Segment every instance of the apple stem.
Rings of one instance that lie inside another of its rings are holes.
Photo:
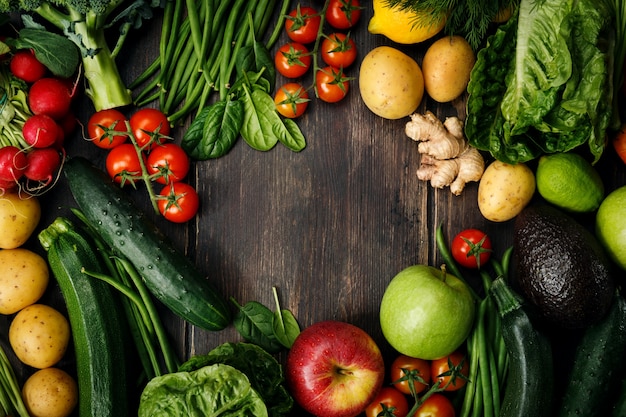
[[[336,370],[336,372],[340,375],[346,375],[350,376],[353,375],[353,371],[349,370],[350,369],[340,368],[338,367]]]
[[[443,264],[442,264],[440,268],[442,272],[442,280],[445,284],[447,276],[447,271],[445,263]]]

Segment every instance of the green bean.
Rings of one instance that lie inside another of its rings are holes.
[[[489,374],[490,370],[488,364],[488,360],[489,356],[487,347],[485,331],[485,319],[486,315],[488,298],[479,303],[478,325],[477,334],[478,340],[478,347],[480,352],[479,367],[482,389],[482,394],[484,406],[484,417],[490,417],[494,415],[491,378]]]
[[[225,27],[223,45],[226,47],[222,50],[220,62],[220,75],[219,96],[220,100],[226,99],[226,90],[230,80],[228,72],[228,68],[230,64],[232,43],[234,38],[235,26],[240,15],[241,9],[247,2],[244,0],[236,0],[231,11]]]
[[[282,32],[285,19],[285,15],[288,13],[288,9],[290,5],[290,0],[283,0],[281,8],[279,14],[279,18],[274,26],[274,30],[271,34],[266,44],[267,47],[270,48],[277,42]]]
[[[477,387],[479,359],[479,353],[477,335],[477,333],[474,329],[470,334],[466,343],[469,357],[469,371],[468,380],[466,386],[466,390],[464,394],[464,400],[462,404],[460,417],[469,417],[472,408],[475,407],[475,401],[477,394]],[[476,328],[476,323],[473,327]]]
[[[484,400],[482,378],[479,372],[476,377],[476,390],[474,398],[474,402],[472,412],[472,417],[487,417],[483,414],[484,408]]]

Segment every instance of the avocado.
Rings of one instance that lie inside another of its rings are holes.
[[[561,327],[573,329],[586,327],[598,321],[607,313],[612,301],[616,286],[610,262],[602,247],[593,234],[574,218],[559,209],[547,204],[535,204],[525,208],[517,217],[514,223],[514,276],[522,294],[537,310],[539,314],[549,322]]]

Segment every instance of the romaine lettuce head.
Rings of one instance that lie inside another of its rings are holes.
[[[480,51],[468,87],[469,96],[467,107],[466,134],[470,143],[478,149],[490,152],[495,158],[508,163],[526,162],[546,153],[565,152],[587,143],[595,162],[600,158],[606,143],[606,131],[611,121],[613,89],[612,76],[613,69],[612,56],[615,32],[611,6],[607,0],[522,0],[517,16],[501,28],[489,39],[487,47]]]
[[[245,374],[229,365],[219,364],[214,364],[189,372],[178,372],[156,377],[149,381],[142,393],[137,417],[164,417],[179,416],[202,417],[214,416],[245,417],[268,417],[267,408],[258,393],[254,390]]]
[[[289,415],[294,403],[293,398],[286,389],[282,366],[274,357],[262,348],[254,344],[242,342],[236,343],[223,343],[204,355],[193,356],[179,367],[179,371],[192,371],[208,365],[219,363],[232,366],[246,374],[252,386],[259,394],[266,405],[269,417],[281,417]]]

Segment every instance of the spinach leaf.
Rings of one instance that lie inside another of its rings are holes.
[[[261,347],[271,353],[278,353],[282,348],[281,343],[277,341],[273,328],[273,312],[261,303],[255,301],[251,301],[242,306],[238,304],[235,300],[231,299],[238,309],[233,319],[233,325],[239,333],[244,339]]]
[[[244,46],[239,51],[236,57],[235,63],[238,74],[244,74],[250,71],[255,72],[262,72],[262,77],[268,81],[270,88],[269,92],[273,91],[275,87],[276,72],[271,54],[264,43],[255,40],[252,44]]]
[[[239,101],[225,100],[220,100],[202,109],[190,125],[182,138],[181,145],[186,152],[193,158],[197,160],[205,160],[213,158],[217,158],[226,154],[233,147],[239,136],[239,131],[243,122],[243,109],[242,105]]]
[[[250,87],[244,84],[242,87],[244,93],[241,98],[244,108],[244,119],[240,134],[249,146],[260,151],[267,151],[271,149],[278,143],[278,139],[274,129],[275,123],[275,118],[278,118],[279,123],[282,124],[278,115],[275,110],[273,99],[268,93],[259,89],[254,89],[250,92]]]
[[[282,366],[273,356],[259,346],[248,343],[225,343],[212,350],[207,354],[194,356],[180,366],[180,371],[192,371],[210,365],[218,363],[229,365],[243,372],[249,379],[252,387],[260,394],[267,408],[270,417],[279,417],[288,415],[294,404],[293,399],[286,389]]]
[[[76,71],[80,63],[81,59],[78,49],[74,43],[64,36],[41,29],[31,28],[20,29],[18,38],[14,39],[7,39],[6,43],[17,49],[30,49],[34,50],[36,58],[44,65],[55,75],[64,78],[71,77]]]
[[[298,152],[302,150],[306,147],[306,140],[299,127],[296,122],[291,119],[282,119],[284,129],[280,128],[278,138],[281,143],[289,149],[295,152]]]
[[[263,417],[268,416],[268,411],[261,397],[256,390],[252,388],[250,381],[244,373],[234,367],[223,364],[214,364],[189,372],[177,372],[156,377],[149,381],[141,394],[138,415],[140,417],[212,415],[222,415],[236,417]]]
[[[272,322],[274,335],[279,342],[288,349],[292,346],[296,338],[300,333],[300,327],[296,319],[290,310],[281,309],[277,291],[275,287],[273,287],[273,294],[276,305],[276,309],[274,313]]]

